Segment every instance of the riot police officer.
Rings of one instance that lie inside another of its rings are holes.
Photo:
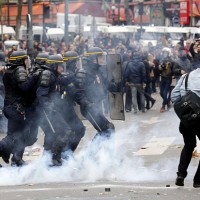
[[[85,132],[85,128],[82,122],[76,113],[74,108],[75,104],[73,97],[69,94],[69,89],[70,91],[73,83],[74,83],[75,75],[75,74],[77,70],[77,61],[79,60],[79,56],[77,52],[72,51],[68,51],[63,55],[63,59],[66,65],[66,70],[62,75],[60,78],[61,83],[60,87],[61,91],[61,101],[59,104],[59,108],[60,112],[65,120],[67,122],[74,132],[74,137],[71,144],[70,143],[70,148],[72,152],[76,149],[82,137],[84,136]]]
[[[58,166],[62,165],[61,153],[64,147],[67,148],[69,145],[74,133],[58,111],[57,106],[60,101],[60,91],[59,86],[58,77],[64,70],[64,63],[63,58],[59,55],[50,55],[47,60],[47,66],[48,68],[43,71],[40,76],[40,79],[36,93],[37,97],[38,104],[38,108],[42,117],[41,122],[45,128],[45,136],[44,149],[52,154],[52,166]]]
[[[24,51],[14,51],[10,56],[9,60],[10,64],[4,74],[3,79],[5,90],[4,108],[3,108],[5,116],[8,120],[7,136],[0,141],[0,155],[6,163],[9,163],[9,158],[11,153],[13,154],[12,161],[12,165],[16,166],[20,166],[24,164],[22,157],[24,149],[26,136],[29,130],[28,124],[26,122],[26,99],[29,98],[26,93],[32,86],[35,82],[34,78],[27,81],[27,76],[26,65],[29,63],[27,53]]]
[[[37,140],[38,128],[40,125],[42,129],[42,125],[40,122],[40,112],[38,112],[37,105],[36,91],[38,87],[38,82],[41,74],[46,68],[47,70],[46,62],[48,58],[48,53],[40,53],[36,56],[35,61],[33,66],[29,69],[28,78],[32,78],[33,77],[37,80],[36,83],[37,84],[34,84],[28,92],[27,96],[31,97],[26,100],[30,100],[26,102],[27,106],[26,113],[27,115],[26,120],[29,126],[29,134],[27,134],[26,141],[26,146],[30,146],[34,144]]]
[[[97,47],[93,47],[87,50],[86,56],[83,61],[83,69],[79,69],[76,73],[75,80],[75,89],[71,92],[74,92],[74,97],[76,101],[80,106],[81,112],[84,117],[90,121],[90,122],[98,132],[96,136],[101,135],[99,136],[109,137],[114,131],[114,125],[110,122],[106,118],[103,113],[102,106],[102,100],[106,97],[105,90],[109,89],[110,85],[106,78],[102,74],[99,70],[101,66],[106,64],[106,56],[101,48]]]

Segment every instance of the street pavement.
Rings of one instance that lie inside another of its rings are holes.
[[[48,167],[49,159],[49,154],[44,156],[42,146],[44,135],[40,129],[37,142],[33,147],[27,147],[24,158],[30,163],[26,166],[21,168],[12,168],[0,161],[4,168],[0,169],[0,200],[74,200],[85,200],[89,199],[106,200],[130,200],[134,199],[149,200],[159,199],[164,200],[184,199],[197,200],[200,193],[200,189],[195,189],[192,187],[194,174],[200,157],[194,157],[188,170],[188,177],[186,178],[184,187],[179,187],[174,184],[180,153],[183,146],[182,138],[178,130],[179,121],[172,108],[164,113],[160,113],[161,101],[159,94],[152,94],[157,100],[155,106],[150,110],[145,113],[140,113],[135,114],[132,112],[126,113],[126,121],[113,121],[116,128],[116,135],[109,141],[103,141],[91,142],[95,132],[94,128],[86,120],[82,120],[87,128],[86,133],[73,157],[66,161],[62,167]],[[197,156],[200,152],[200,148],[197,145]],[[1,139],[6,135],[0,134]]]

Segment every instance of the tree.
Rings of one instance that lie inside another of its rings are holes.
[[[124,0],[124,6],[125,10],[126,22],[127,25],[132,25],[132,23],[130,13],[129,4],[129,0]]]
[[[18,6],[18,11],[16,21],[16,39],[19,39],[19,31],[21,26],[21,22],[22,10],[23,0],[18,0],[18,4],[17,2]]]

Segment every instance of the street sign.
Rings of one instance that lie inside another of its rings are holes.
[[[180,20],[178,16],[175,16],[172,18],[173,24],[179,24]]]

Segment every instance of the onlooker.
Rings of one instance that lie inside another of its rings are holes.
[[[126,69],[125,70],[125,83],[131,87],[132,99],[133,106],[134,110],[134,113],[137,113],[138,102],[137,97],[137,91],[139,94],[140,100],[140,104],[141,110],[144,114],[145,110],[145,105],[144,88],[143,90],[144,85],[146,82],[146,72],[144,63],[142,61],[141,52],[138,46],[134,46],[132,50],[132,59],[128,64]]]
[[[200,125],[199,123],[191,127],[187,127],[181,122],[180,121],[179,130],[183,137],[184,142],[184,146],[181,153],[178,168],[177,177],[175,183],[176,185],[180,186],[184,186],[184,180],[188,174],[187,171],[189,165],[191,160],[193,151],[196,146],[197,141],[196,140],[196,135],[200,140],[200,135],[199,128],[200,130]],[[193,71],[189,74],[188,81],[188,85],[187,89],[193,92],[200,97],[200,68],[197,68],[197,69]],[[174,102],[179,98],[185,94],[186,94],[185,83],[185,75],[183,75],[180,79],[178,83],[175,87],[172,92],[172,96],[171,97],[173,102]],[[193,187],[198,188],[200,188],[200,162],[199,164],[193,180]]]
[[[8,52],[7,57],[9,58],[11,54],[15,51],[17,51],[17,46],[16,45],[12,45],[12,47],[11,51]]]
[[[166,110],[166,105],[168,110],[170,107],[170,88],[172,81],[173,67],[174,63],[171,57],[171,50],[168,48],[166,47],[162,49],[162,58],[160,63],[159,68],[161,75],[160,90],[160,94],[163,99],[162,106],[160,109],[160,112],[165,112]]]

